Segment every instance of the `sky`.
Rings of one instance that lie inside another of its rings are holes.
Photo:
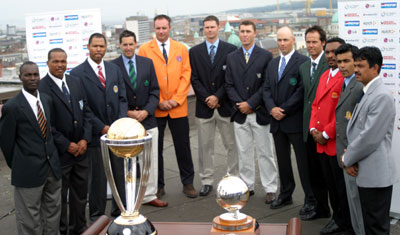
[[[171,16],[204,13],[214,13],[226,10],[256,7],[275,4],[275,1],[257,0],[198,0],[194,1],[180,0],[170,0],[166,1],[160,0],[133,0],[129,1],[123,0],[98,1],[90,0],[66,0],[62,1],[52,0],[1,0],[0,5],[0,27],[4,28],[6,24],[15,25],[19,27],[23,27],[25,23],[24,19],[26,14],[79,9],[86,9],[101,8],[102,20],[105,23],[117,23],[122,24],[127,16],[138,15],[145,15],[153,18],[157,10],[157,14],[168,14]],[[288,2],[290,0],[279,0],[280,3]]]

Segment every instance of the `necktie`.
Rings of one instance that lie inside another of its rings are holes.
[[[363,92],[365,91],[362,91],[359,99],[358,103],[360,103],[365,93]]]
[[[278,75],[278,81],[280,80],[286,66],[286,61],[285,57],[282,57],[281,64]]]
[[[99,68],[98,75],[99,80],[103,87],[107,86],[106,85],[105,80],[105,78],[102,72],[102,68],[99,64],[98,66],[98,70]]]
[[[165,47],[166,44],[164,43],[161,44],[163,48],[163,54],[166,64],[168,61],[168,57]]]
[[[342,91],[344,91],[346,87],[346,83],[344,82],[343,81]]]
[[[312,62],[312,70],[310,78],[310,80],[313,80],[314,78],[314,74],[316,70],[317,66],[318,65],[314,62]]]
[[[62,90],[67,100],[70,107],[71,107],[71,99],[70,94],[67,89],[64,82],[62,82]]]
[[[245,58],[246,64],[248,64],[249,58],[249,54],[247,51],[245,54]]]
[[[137,75],[135,71],[135,66],[134,68],[133,61],[131,60],[129,60],[129,74],[130,80],[132,84],[134,90],[136,89],[137,83]]]
[[[210,53],[209,53],[211,64],[213,64],[215,56],[215,45],[211,45],[210,48]]]
[[[37,106],[38,110],[37,115],[38,122],[42,135],[43,138],[46,139],[47,131],[47,124],[39,101],[37,101]]]

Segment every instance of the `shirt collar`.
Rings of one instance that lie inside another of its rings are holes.
[[[60,79],[54,76],[49,72],[48,73],[49,77],[60,87],[62,86],[62,82],[64,82],[66,85],[66,81],[65,74],[64,74],[62,79]]]
[[[156,38],[156,41],[159,47],[162,47],[161,43],[162,45],[164,43],[166,45],[164,46],[169,46],[170,44],[170,38],[166,39],[168,40],[164,42],[161,42]]]
[[[243,46],[242,48],[244,55],[247,51],[250,57],[255,46],[255,42],[250,49],[246,51],[246,50]]]
[[[366,94],[367,91],[371,85],[371,84],[377,80],[378,80],[379,76],[376,77],[369,82],[368,84],[363,87],[364,94]]]
[[[25,97],[30,105],[31,106],[36,106],[37,101],[41,99],[40,98],[39,90],[37,90],[37,97],[28,92],[23,88],[22,87],[22,92]]]
[[[128,59],[130,58],[127,58],[123,53],[122,55],[123,63],[125,64],[129,64],[129,60],[132,60],[134,65],[135,63],[136,65],[136,55],[134,54],[132,58]]]
[[[294,49],[289,53],[287,55],[283,56],[282,52],[280,55],[281,55],[281,61],[284,56],[285,59],[286,65],[288,63],[293,54],[294,54],[295,50]]]
[[[95,71],[99,70],[98,69],[98,66],[100,65],[102,67],[103,71],[105,70],[104,65],[104,60],[102,59],[100,63],[100,64],[98,64],[89,57],[88,56],[88,61],[90,65],[93,69]]]
[[[314,60],[313,61],[312,57],[310,57],[311,59],[311,63],[316,63],[318,65],[321,59],[323,54],[324,54],[323,50],[318,57]]]
[[[210,43],[210,42],[206,40],[205,43],[206,41],[207,49],[211,50],[210,49],[210,46],[213,45],[215,46],[215,49],[217,49],[219,44],[219,37],[214,43]]]
[[[332,69],[331,67],[330,69],[330,73],[329,73],[331,77],[337,76],[336,75],[339,71],[339,69],[337,68],[333,70]]]

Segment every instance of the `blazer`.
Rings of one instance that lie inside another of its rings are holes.
[[[86,155],[75,157],[67,151],[68,148],[71,142],[76,143],[83,139],[84,139],[90,142],[92,137],[92,122],[91,124],[92,114],[87,104],[86,96],[83,88],[78,78],[65,74],[67,86],[68,86],[71,99],[71,107],[69,104],[64,94],[48,74],[40,80],[39,91],[48,95],[52,98],[52,131],[55,144],[58,150],[61,166],[65,166],[73,164],[76,161],[82,160]]]
[[[269,64],[264,76],[265,76],[264,82],[263,99],[269,114],[271,112],[272,108],[277,107],[284,109],[286,115],[283,119],[279,121],[271,117],[270,126],[270,132],[275,133],[279,130],[285,133],[302,133],[303,128],[302,127],[303,105],[304,93],[303,82],[299,74],[299,66],[308,59],[306,56],[302,55],[295,50],[284,70],[280,80],[278,82],[279,61],[280,63],[281,56],[274,58]]]
[[[344,165],[349,166],[358,163],[359,170],[356,179],[357,186],[370,188],[381,187],[386,187],[392,185],[397,182],[398,176],[394,159],[394,153],[391,153],[392,137],[395,115],[395,107],[393,95],[385,86],[381,78],[379,78],[371,84],[366,93],[354,110],[353,114],[347,127],[347,135],[349,143],[344,158]]]
[[[321,132],[325,131],[329,138],[326,144],[324,145],[317,143],[317,153],[324,153],[330,156],[336,156],[336,126],[335,111],[340,95],[342,88],[343,80],[344,80],[340,72],[338,71],[335,76],[330,78],[328,85],[327,83],[329,75],[330,69],[324,72],[320,78],[319,84],[317,89],[315,98],[312,107],[311,117],[309,125],[309,129],[314,128]]]
[[[174,40],[170,39],[170,46],[168,60],[167,64],[157,44],[156,38],[141,46],[138,55],[152,59],[155,69],[160,89],[160,103],[166,100],[174,99],[179,105],[171,110],[163,111],[157,108],[155,112],[155,117],[165,117],[169,115],[172,118],[177,118],[186,117],[188,113],[187,98],[190,88],[190,80],[191,70],[188,51],[184,45]]]
[[[357,81],[354,76],[351,80],[344,91],[343,90],[341,94],[337,105],[335,110],[336,126],[336,147],[339,166],[342,167],[341,161],[340,157],[343,155],[344,151],[347,147],[348,143],[348,139],[346,133],[347,126],[350,119],[353,113],[354,108],[359,99],[362,92],[363,87],[362,83]]]
[[[51,131],[51,98],[45,94],[40,93],[40,97],[43,107],[47,124],[47,132],[46,139],[43,139],[41,131],[36,117],[24,95],[20,92],[14,97],[5,103],[2,109],[2,115],[0,119],[0,146],[2,150],[8,166],[11,168],[11,184],[17,187],[22,187],[26,188],[39,187],[45,183],[50,170],[57,179],[61,179],[61,171],[59,159],[57,151]]]
[[[263,101],[262,92],[263,92],[264,74],[268,65],[272,58],[272,53],[269,52],[255,45],[249,60],[248,64],[245,63],[245,59],[242,47],[229,54],[227,57],[227,65],[225,79],[225,87],[227,94],[231,101],[234,110],[230,119],[242,125],[245,122],[247,115],[240,112],[235,103],[247,101],[251,108],[256,114],[256,120],[259,125],[267,125],[270,121],[270,114],[268,113]]]
[[[311,114],[311,106],[314,100],[320,77],[327,69],[329,69],[328,65],[326,61],[325,54],[323,54],[316,69],[313,81],[310,80],[311,60],[309,60],[300,65],[299,69],[300,77],[303,79],[304,93],[303,120],[303,140],[306,142],[308,138],[309,128],[308,130]]]
[[[104,88],[101,84],[97,75],[93,70],[87,60],[70,71],[70,75],[80,78],[83,87],[86,94],[89,107],[93,113],[92,124],[92,140],[90,144],[92,146],[99,146],[100,143],[101,132],[105,125],[110,125],[119,118],[126,117],[128,108],[127,103],[125,85],[119,68],[114,64],[110,62],[104,61],[106,77],[106,87]]]
[[[208,96],[215,95],[219,100],[220,107],[217,110],[221,117],[230,117],[233,110],[229,99],[226,94],[224,86],[225,80],[226,58],[229,53],[237,49],[237,47],[231,44],[220,40],[218,45],[213,64],[211,63],[207,48],[206,42],[201,43],[190,49],[189,54],[192,71],[191,78],[192,86],[196,95],[196,117],[201,118],[211,118],[215,110],[208,107],[205,100]]]
[[[111,62],[115,64],[119,67],[121,72],[124,79],[126,90],[126,95],[128,103],[128,110],[146,110],[148,113],[148,117],[141,122],[146,130],[157,127],[157,123],[154,115],[159,103],[160,91],[152,60],[141,56],[135,55],[136,63],[137,86],[134,91],[128,72],[123,62],[122,56],[119,57],[112,61]]]

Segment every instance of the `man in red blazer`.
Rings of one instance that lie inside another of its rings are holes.
[[[351,224],[343,173],[336,159],[336,128],[335,109],[337,105],[342,88],[344,79],[339,71],[336,60],[335,51],[339,46],[345,43],[343,39],[339,38],[332,38],[327,41],[325,49],[325,54],[328,65],[330,69],[326,70],[321,76],[314,101],[312,105],[311,117],[309,125],[310,132],[314,139],[317,145],[317,155],[318,159],[314,159],[320,162],[322,169],[324,180],[328,188],[330,202],[333,212],[332,220],[321,230],[320,234],[329,234],[341,232],[353,232]]]

